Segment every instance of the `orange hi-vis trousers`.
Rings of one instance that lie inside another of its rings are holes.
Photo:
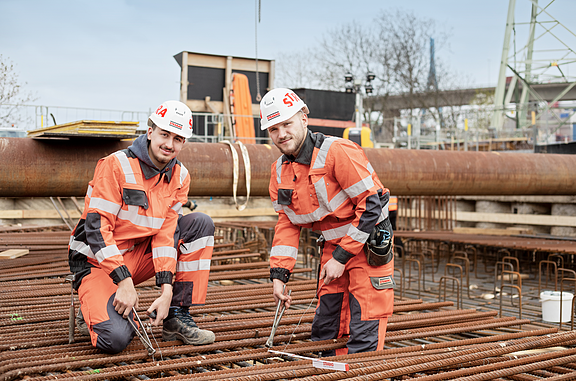
[[[394,298],[393,260],[384,266],[373,267],[368,264],[365,253],[361,252],[347,262],[343,275],[326,285],[319,280],[318,303],[312,326],[312,340],[316,341],[321,340],[334,339],[349,336],[346,348],[338,349],[334,351],[323,352],[322,356],[328,356],[379,350],[383,350],[388,316],[392,315]],[[332,252],[336,246],[327,242],[324,246],[321,261],[322,268],[332,256]]]
[[[214,225],[210,217],[201,213],[191,213],[179,219],[180,236],[176,269],[173,292],[172,306],[182,306],[201,305],[205,303],[211,260],[214,242]],[[106,273],[99,267],[97,262],[89,259],[92,266],[90,274],[84,277],[78,290],[82,313],[90,331],[92,345],[108,353],[117,353],[123,350],[131,341],[135,335],[134,329],[129,322],[116,312],[112,304],[118,287]],[[122,255],[124,262],[131,274],[134,285],[139,284],[155,276],[150,243],[151,237]],[[131,312],[130,318],[134,319]]]

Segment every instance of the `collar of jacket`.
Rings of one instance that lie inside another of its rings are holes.
[[[168,183],[170,183],[172,176],[173,168],[177,162],[176,158],[172,159],[162,170],[158,169],[152,162],[148,154],[148,142],[147,135],[145,134],[139,136],[128,149],[134,156],[139,159],[141,169],[144,176],[147,180],[157,175],[165,174],[165,178]]]
[[[297,157],[295,157],[292,155],[283,155],[282,163],[289,162],[295,162],[300,164],[309,165],[311,164],[314,148],[317,142],[320,138],[321,133],[312,133],[309,129],[307,135],[307,136],[299,153]]]

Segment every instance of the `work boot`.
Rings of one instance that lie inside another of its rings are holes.
[[[88,336],[90,335],[88,326],[87,325],[83,317],[81,308],[79,308],[78,312],[75,319],[76,325],[81,336]]]
[[[203,330],[198,327],[189,313],[188,307],[171,307],[168,315],[166,319],[164,319],[163,326],[162,337],[164,341],[172,341],[178,339],[189,345],[204,345],[213,343],[215,340],[215,336],[213,332],[208,330]]]

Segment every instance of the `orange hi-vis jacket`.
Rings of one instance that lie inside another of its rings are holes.
[[[389,201],[389,211],[397,211],[398,209],[398,197],[396,196],[390,196]]]
[[[177,222],[183,211],[182,206],[186,203],[190,184],[189,171],[175,158],[161,172],[152,164],[147,153],[147,137],[143,134],[127,149],[116,152],[100,160],[97,165],[93,179],[89,184],[83,213],[71,237],[69,247],[69,261],[72,272],[76,273],[75,288],[79,286],[82,277],[90,273],[90,266],[100,266],[117,283],[131,275],[123,260],[123,254],[151,237],[151,246],[157,284],[171,283],[176,270],[178,235]]]
[[[365,243],[376,224],[388,217],[388,202],[389,192],[381,183],[363,151],[358,145],[346,139],[325,136],[320,133],[309,133],[297,158],[282,155],[272,166],[269,191],[274,208],[279,214],[270,256],[271,277],[287,282],[296,262],[301,227],[309,228],[321,232],[325,240],[333,243],[337,246],[333,253],[334,258],[344,264],[354,256],[362,252]]]

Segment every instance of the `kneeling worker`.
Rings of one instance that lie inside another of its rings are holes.
[[[176,157],[192,133],[192,117],[190,109],[183,103],[176,101],[166,101],[149,118],[147,132],[136,139],[130,147],[113,153],[99,161],[86,195],[84,211],[72,234],[69,247],[69,266],[75,275],[74,288],[78,291],[81,307],[76,320],[81,332],[90,334],[92,346],[109,353],[121,352],[135,336],[134,328],[127,319],[132,319],[138,325],[133,314],[133,307],[138,307],[138,294],[134,286],[155,276],[156,283],[161,289],[161,294],[147,309],[148,314],[156,313],[153,325],[163,324],[162,336],[165,341],[178,339],[193,345],[210,344],[216,339],[213,332],[199,329],[188,311],[190,305],[203,305],[205,301],[214,239],[214,224],[210,217],[201,213],[191,213],[183,216],[183,205],[187,203],[190,184],[189,172]]]
[[[277,88],[267,93],[260,102],[261,128],[267,130],[273,142],[283,154],[272,166],[269,190],[273,206],[279,215],[270,256],[271,277],[276,302],[281,300],[287,308],[292,300],[283,287],[289,279],[297,258],[300,232],[301,228],[309,228],[322,234],[323,244],[319,276],[318,303],[312,326],[312,340],[334,339],[349,335],[347,347],[337,350],[335,354],[355,353],[383,349],[388,316],[393,312],[393,276],[392,230],[388,215],[389,192],[381,183],[361,147],[346,139],[325,136],[308,130],[308,107],[291,89]],[[334,351],[324,352],[323,356],[333,355]]]

